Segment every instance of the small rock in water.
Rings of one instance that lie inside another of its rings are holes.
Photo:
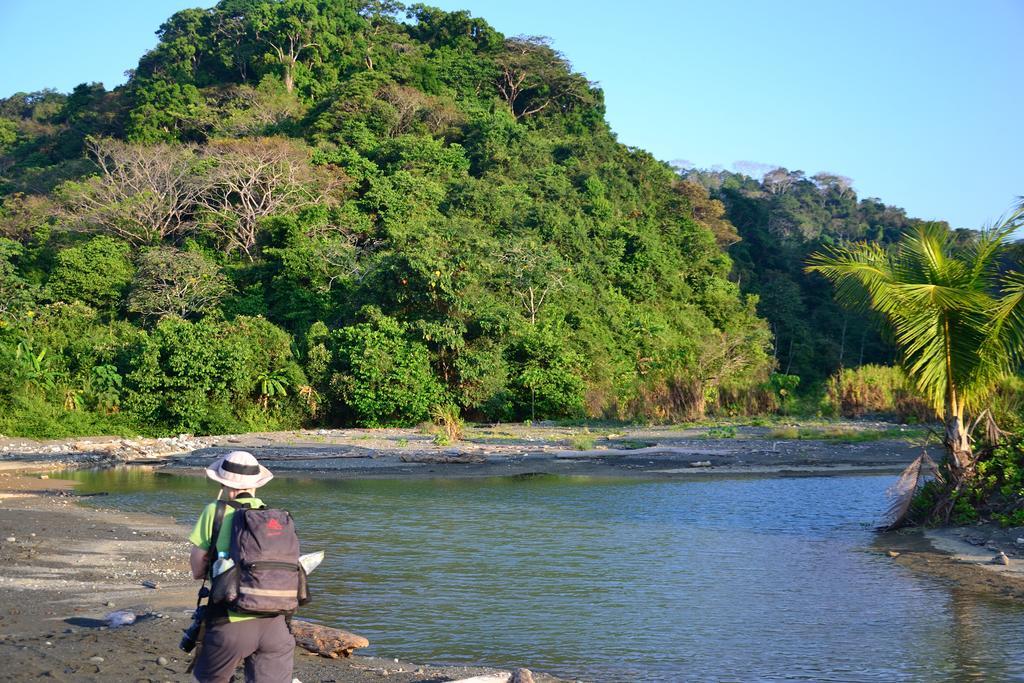
[[[511,678],[510,683],[535,683],[532,673],[529,669],[522,668],[514,670]]]
[[[1002,565],[1009,565],[1009,559],[1005,553],[1000,551],[991,561],[991,564]]]
[[[157,582],[149,580],[145,580],[141,582],[143,586],[151,589],[159,589],[161,585]]]
[[[116,604],[112,601],[107,601],[105,604],[105,606],[110,607],[114,607],[115,605]]]
[[[102,663],[105,661],[103,657],[99,656],[94,656],[89,659],[89,661],[97,664]]]
[[[899,557],[901,553],[897,551],[895,551],[891,550],[887,552],[887,554],[890,558],[894,558]]]
[[[110,628],[116,628],[133,624],[136,620],[136,616],[134,612],[129,610],[118,610],[110,613],[106,615],[105,620]]]
[[[16,537],[12,536],[8,537],[5,538],[6,542],[11,543],[16,542]]]
[[[695,461],[689,463],[690,467],[698,468],[703,467],[711,467],[712,462],[708,461]]]
[[[1020,537],[1016,539],[1015,544],[1020,546],[1024,546],[1024,537]]]
[[[166,666],[168,663],[168,659],[165,657],[162,656],[158,657],[156,661],[159,666]]]

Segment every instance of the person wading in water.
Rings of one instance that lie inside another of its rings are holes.
[[[286,620],[289,610],[276,614],[243,613],[229,609],[224,602],[217,603],[211,598],[200,646],[195,658],[193,674],[199,683],[220,683],[232,680],[237,666],[244,660],[246,683],[291,683],[295,643]],[[207,477],[221,485],[218,501],[206,505],[188,539],[194,545],[189,558],[193,577],[198,580],[211,579],[211,567],[215,567],[214,575],[238,553],[232,542],[233,529],[238,544],[238,526],[233,518],[239,508],[247,511],[245,518],[257,516],[247,510],[286,515],[285,524],[290,526],[290,516],[284,511],[266,510],[262,501],[256,497],[256,490],[271,480],[274,475],[249,452],[234,451],[217,460],[206,469]],[[269,526],[271,536],[280,534],[279,517],[272,517]],[[285,593],[251,588],[247,592],[256,594],[258,599],[265,600],[264,593]],[[223,515],[216,539],[212,539],[218,513]],[[231,604],[236,607],[243,603],[236,594]],[[215,540],[217,555],[213,556],[210,542]],[[294,543],[297,558],[298,542],[296,536]],[[236,590],[247,593],[245,586],[238,590],[235,578]],[[215,581],[213,593],[219,592]]]

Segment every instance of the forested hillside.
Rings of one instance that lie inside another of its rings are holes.
[[[802,271],[810,252],[852,239],[890,243],[917,221],[875,199],[858,200],[847,178],[774,169],[758,179],[731,172],[684,172],[618,142],[604,117],[603,94],[542,37],[506,37],[469,13],[362,0],[225,0],[214,8],[181,11],[160,27],[158,46],[143,56],[123,87],[82,84],[67,95],[44,89],[0,101],[0,432],[51,435],[91,431],[220,432],[325,424],[406,425],[440,412],[487,420],[593,417],[663,420],[774,410],[787,391],[812,389],[841,368],[893,361],[893,350],[870,317],[838,307],[825,280]]]
[[[44,90],[0,100],[2,218],[0,222],[0,432],[45,434],[110,430],[219,432],[316,424],[414,423],[446,405],[479,420],[595,416],[655,419],[699,417],[707,408],[753,400],[772,368],[770,332],[729,276],[733,264],[723,248],[735,235],[706,191],[644,152],[618,144],[604,117],[602,93],[542,38],[506,37],[467,13],[353,0],[226,0],[210,10],[182,10],[160,27],[158,47],[143,56],[126,84],[108,92],[100,83],[82,84],[66,95]]]
[[[827,246],[863,241],[889,245],[921,221],[908,217],[904,211],[873,198],[858,199],[849,178],[823,172],[808,178],[803,172],[777,168],[756,179],[740,173],[697,171],[686,172],[686,177],[708,189],[726,207],[724,216],[737,230],[739,239],[728,248],[734,263],[734,278],[743,292],[758,296],[757,313],[768,321],[774,339],[773,352],[779,373],[798,375],[804,387],[820,382],[842,368],[857,367],[866,364],[891,364],[895,359],[891,342],[881,336],[879,322],[867,314],[838,305],[830,285],[821,277],[803,272],[809,255]],[[961,233],[965,241],[975,234],[966,230]]]

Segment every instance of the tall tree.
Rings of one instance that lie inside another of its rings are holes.
[[[322,59],[326,56],[345,51],[344,37],[351,36],[354,27],[363,23],[363,19],[356,13],[354,5],[343,0],[283,0],[279,2],[261,3],[252,8],[247,17],[258,40],[270,48],[271,59],[276,61],[282,68],[282,79],[288,92],[293,91],[298,67]]]

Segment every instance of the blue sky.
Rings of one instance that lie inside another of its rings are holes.
[[[921,218],[949,220],[954,226],[978,228],[997,219],[1024,191],[1024,140],[1019,123],[1024,113],[1024,53],[1018,46],[1024,23],[1024,3],[1017,0],[917,0],[848,2],[744,0],[702,1],[638,0],[631,3],[596,0],[436,0],[432,3],[446,9],[468,9],[507,34],[549,35],[577,68],[604,88],[610,122],[622,142],[649,150],[663,160],[686,160],[699,166],[732,168],[739,161],[785,166],[812,174],[826,170],[851,177],[860,196],[876,196]],[[52,0],[0,0],[0,95],[52,86],[65,92],[82,81],[101,81],[109,88],[124,81],[123,74],[155,40],[154,32],[162,20],[178,9],[212,4],[179,0]]]

